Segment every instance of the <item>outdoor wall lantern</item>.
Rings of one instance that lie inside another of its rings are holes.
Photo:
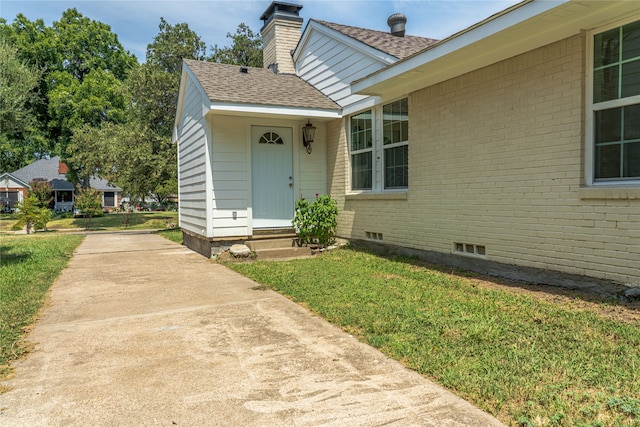
[[[305,147],[308,154],[311,154],[312,150],[312,144],[314,141],[316,127],[311,124],[309,119],[308,122],[302,129],[303,133],[303,144]]]

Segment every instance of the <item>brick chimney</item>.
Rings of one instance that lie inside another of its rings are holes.
[[[69,171],[68,165],[65,163],[61,161],[59,161],[59,165],[58,172],[60,174],[67,174]]]
[[[303,6],[285,2],[273,1],[262,15],[260,19],[265,22],[261,30],[263,41],[263,64],[265,68],[269,68],[275,72],[295,74],[295,69],[292,57],[292,52],[295,48],[300,38],[303,19],[298,15]]]

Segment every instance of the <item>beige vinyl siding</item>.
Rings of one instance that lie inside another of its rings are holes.
[[[322,195],[327,193],[326,175],[325,124],[317,122],[313,123],[317,128],[315,136],[315,141],[312,145],[312,153],[308,154],[302,144],[300,135],[303,124],[301,121],[294,129],[294,155],[297,147],[297,153],[298,163],[294,162],[294,172],[297,176],[298,181],[295,187],[299,192],[293,194],[295,199],[302,197],[308,200],[314,200],[316,195]],[[296,129],[300,129],[299,133]]]
[[[351,95],[349,85],[353,81],[370,74],[386,65],[381,61],[343,44],[324,34],[314,31],[309,37],[297,61],[296,66],[299,77],[308,82],[341,106],[346,106],[366,97],[359,95]]]
[[[204,103],[202,93],[191,80],[187,78],[182,112],[177,132],[178,138],[179,188],[180,226],[184,229],[202,235],[206,235],[207,226],[206,207],[207,182],[206,178],[207,170],[207,144],[205,132]]]
[[[315,194],[326,194],[326,166],[324,150],[325,128],[322,123],[314,123],[317,128],[312,154],[308,155],[301,142],[301,129],[304,123],[270,119],[254,119],[230,116],[211,116],[209,119],[212,144],[212,167],[213,183],[212,200],[213,238],[245,236],[251,234],[252,225],[250,220],[251,184],[250,172],[251,168],[251,125],[268,125],[293,129],[293,147],[294,199],[304,197],[310,200],[315,199]]]
[[[640,286],[640,190],[584,189],[584,142],[585,40],[583,36],[575,36],[451,80],[409,94],[409,189],[406,200],[370,200],[344,195],[346,177],[342,179],[342,163],[348,161],[344,131],[333,125],[331,134],[340,138],[329,148],[329,163],[333,154],[338,160],[331,188],[340,202],[339,235],[363,240],[368,232],[381,233],[385,243],[450,254],[456,242],[485,246],[488,260],[600,278]]]
[[[212,205],[212,210],[209,214],[213,221],[213,238],[248,235],[248,220],[249,178],[250,158],[247,143],[249,136],[249,124],[247,119],[225,116],[211,116],[209,121],[212,143],[212,174],[213,178]]]

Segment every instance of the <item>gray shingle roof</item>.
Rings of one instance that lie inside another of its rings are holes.
[[[239,66],[191,60],[183,60],[193,73],[212,102],[225,102],[243,104],[255,104],[269,106],[283,106],[316,109],[339,110],[339,106],[315,88],[295,75],[287,74],[276,74],[268,69],[247,67],[247,73],[242,73]]]
[[[49,159],[44,159],[38,160],[22,168],[12,172],[13,176],[27,183],[37,179],[47,179],[51,184],[53,190],[74,190],[74,185],[66,179],[66,174],[59,173],[59,166],[60,158],[57,156]],[[92,177],[90,183],[91,188],[102,191],[121,191],[120,187],[110,186],[105,179]]]
[[[428,47],[439,41],[435,39],[407,35],[403,37],[397,37],[388,32],[378,31],[332,23],[320,20],[314,20],[317,22],[376,49],[391,55],[399,59],[403,59]]]

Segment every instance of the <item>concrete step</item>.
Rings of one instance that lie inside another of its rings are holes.
[[[279,259],[301,258],[306,257],[312,256],[310,247],[299,247],[294,247],[284,248],[280,248],[260,249],[255,251],[256,259],[260,260]]]
[[[297,245],[294,237],[287,237],[285,238],[273,238],[269,239],[249,240],[245,242],[246,246],[247,246],[253,251],[257,252],[262,250],[279,249],[286,249],[295,248]]]
[[[284,228],[262,229],[253,229],[253,239],[261,239],[268,238],[266,239],[275,238],[281,238],[286,237],[295,236],[295,230],[292,228],[288,228]]]

